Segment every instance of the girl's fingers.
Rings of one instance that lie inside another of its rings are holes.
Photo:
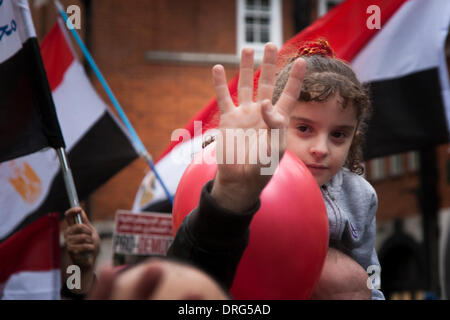
[[[225,71],[222,65],[215,65],[212,69],[212,73],[213,83],[216,94],[217,101],[219,110],[222,115],[234,109],[234,104],[232,100],[228,88],[228,84],[227,86]]]
[[[253,94],[253,76],[254,70],[253,72],[254,60],[254,54],[253,50],[249,48],[242,49],[240,68],[239,75],[238,89],[239,103],[242,105],[247,105],[252,102]]]
[[[285,117],[289,117],[295,105],[298,100],[300,94],[306,68],[306,62],[303,58],[298,58],[294,63],[291,69],[289,77],[285,87],[275,107],[275,108],[281,115]]]
[[[81,214],[82,222],[85,224],[90,225],[90,222],[84,210],[81,210]]]
[[[78,224],[68,227],[65,232],[66,232],[67,236],[79,234],[85,234],[90,236],[92,235],[92,231],[87,225],[83,224]]]
[[[284,117],[274,110],[274,108],[271,103],[270,100],[267,99],[262,102],[261,107],[261,113],[264,120],[269,129],[282,129],[286,122]]]
[[[66,243],[75,244],[82,244],[86,243],[90,244],[94,244],[94,242],[91,236],[84,234],[80,234],[76,235],[71,235],[67,237]]]
[[[258,85],[258,94],[257,101],[262,101],[266,99],[271,100],[273,94],[276,70],[277,66],[277,57],[278,55],[277,48],[273,43],[268,43],[265,47],[263,60],[261,67],[261,72]]]
[[[76,222],[75,217],[76,219],[77,214],[81,214],[82,213],[82,209],[79,207],[69,208],[65,213],[65,217],[67,222],[69,226],[74,225]]]
[[[80,214],[82,219],[82,223],[86,224],[90,224],[86,214],[82,208],[78,207],[73,207],[66,211],[65,214],[66,220],[69,226],[76,224],[76,217],[79,213]]]
[[[92,244],[70,244],[70,249],[69,247],[70,252],[76,255],[81,254],[87,252],[95,252],[95,246]],[[85,258],[88,258],[86,257],[82,256]]]

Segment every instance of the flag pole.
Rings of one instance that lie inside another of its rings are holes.
[[[66,152],[64,148],[58,148],[56,150],[61,166],[63,177],[65,184],[70,204],[71,207],[79,207],[79,201],[77,193],[74,182],[72,173]],[[77,214],[75,218],[77,224],[82,224],[82,219],[80,214]]]
[[[54,2],[57,10],[64,20],[69,30],[72,34],[92,69],[105,90],[109,98],[131,135],[133,140],[139,151],[141,156],[143,156],[147,163],[155,174],[155,176],[160,183],[166,195],[172,204],[173,206],[173,197],[168,190],[157,171],[150,155],[137,134],[124,112],[109,86],[83,42],[77,33],[59,1],[55,0]]]
[[[61,166],[63,177],[71,208],[76,207],[80,207],[77,193],[71,170],[66,152],[64,148],[58,148],[56,150]],[[75,223],[79,224],[83,224],[82,218],[79,212],[75,217]],[[92,254],[85,252],[84,254],[87,259],[92,259]]]

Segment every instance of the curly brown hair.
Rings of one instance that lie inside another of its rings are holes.
[[[349,151],[346,161],[344,165],[351,171],[360,175],[364,173],[362,150],[362,146],[364,142],[364,136],[367,129],[367,122],[372,112],[369,94],[368,87],[360,83],[353,71],[347,63],[337,58],[317,54],[308,56],[301,56],[306,62],[306,71],[301,92],[299,97],[299,101],[324,101],[338,93],[344,100],[343,107],[345,108],[349,105],[355,106],[358,124]],[[288,60],[284,67],[278,72],[272,101],[274,105],[279,98],[287,82],[290,70],[297,56]]]

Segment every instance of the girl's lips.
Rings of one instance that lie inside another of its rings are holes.
[[[321,176],[326,173],[327,167],[323,166],[313,165],[307,165],[307,167],[312,175],[318,177],[316,176]]]
[[[311,169],[324,170],[329,168],[323,165],[313,164],[307,164],[306,166]]]

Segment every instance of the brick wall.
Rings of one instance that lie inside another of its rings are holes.
[[[90,48],[93,56],[133,125],[151,154],[156,158],[169,143],[172,131],[183,126],[192,116],[214,96],[210,75],[212,64],[198,66],[148,61],[145,57],[146,52],[155,51],[213,53],[223,53],[232,54],[236,52],[236,2],[228,0],[198,0],[194,1],[176,0],[153,0],[149,1],[137,0],[92,0],[92,15],[89,30],[85,28],[84,9],[80,0],[65,0],[61,2],[66,7],[71,4],[79,4],[82,12],[82,28],[79,32],[83,38],[87,30],[90,34]],[[117,209],[127,209],[131,207],[140,182],[149,169],[144,160],[138,159],[97,190],[88,200],[88,210],[94,220],[111,219]],[[378,219],[382,221],[398,217],[405,217],[419,212],[414,192],[418,185],[417,173],[411,173],[399,178],[392,178],[373,182],[379,197]],[[37,9],[33,8],[32,12],[38,37],[42,38],[55,22],[55,16],[52,4]],[[446,177],[447,146],[439,147],[440,184],[442,207],[450,207],[450,189]],[[293,36],[295,31],[291,13],[294,6],[292,0],[283,0],[282,5],[284,42]],[[228,76],[230,80],[237,73],[237,66],[227,66]],[[108,101],[98,82],[92,79],[97,91]],[[315,15],[315,7],[311,15]]]
[[[183,127],[190,118],[214,96],[210,75],[212,65],[198,66],[168,63],[151,63],[144,58],[147,51],[154,51],[216,53],[236,53],[236,41],[235,2],[223,0],[217,1],[185,1],[181,0],[127,1],[93,1],[92,13],[91,42],[93,55],[104,74],[133,125],[151,154],[156,158],[169,143],[171,134],[174,129]],[[117,208],[131,208],[138,187],[148,168],[145,162],[139,159],[95,192],[89,199],[89,209],[96,219],[111,218]],[[227,74],[230,78],[236,74],[236,68],[231,68]]]

